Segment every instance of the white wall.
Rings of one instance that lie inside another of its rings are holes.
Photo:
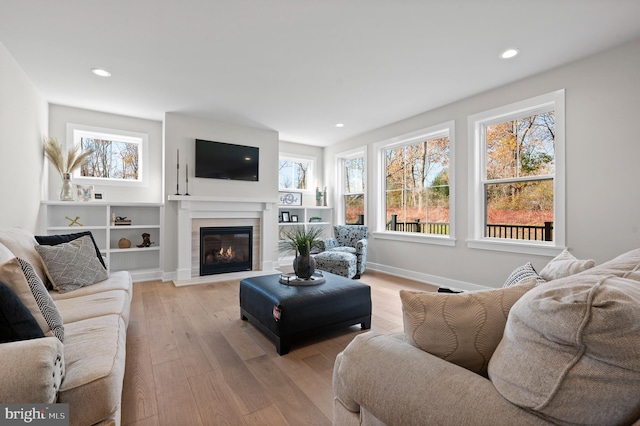
[[[277,200],[278,192],[278,133],[274,131],[244,126],[220,121],[210,120],[169,112],[165,116],[164,124],[165,166],[165,267],[164,271],[168,273],[175,271],[177,267],[177,251],[175,245],[177,238],[177,203],[167,201],[167,197],[176,193],[176,162],[177,150],[180,149],[180,193],[185,194],[185,164],[189,163],[189,193],[193,196],[208,196],[238,198],[256,198]],[[255,182],[194,178],[195,156],[195,139],[202,139],[258,147],[260,151],[259,166],[259,181]]]
[[[135,187],[95,185],[95,192],[103,194],[103,201],[112,202],[150,202],[157,203],[162,202],[163,167],[162,162],[163,155],[162,142],[162,122],[150,120],[52,104],[49,108],[49,136],[57,138],[64,145],[67,139],[66,128],[68,123],[148,134],[148,163],[145,169],[148,180],[148,185],[143,187]],[[46,193],[49,200],[58,200],[61,181],[59,174],[53,167],[47,167],[50,185]]]
[[[496,252],[467,248],[465,243],[468,229],[468,162],[467,117],[479,112],[564,88],[566,92],[566,186],[567,246],[578,258],[592,258],[601,263],[623,252],[640,246],[640,199],[634,190],[639,183],[640,137],[637,130],[637,123],[640,112],[640,85],[638,81],[640,65],[640,39],[579,61],[392,124],[325,149],[325,175],[330,179],[335,176],[334,154],[360,146],[369,144],[368,169],[368,188],[372,187],[374,172],[374,143],[449,120],[455,120],[456,190],[456,247],[446,247],[423,244],[370,239],[368,262],[385,270],[441,284],[470,288],[472,284],[499,288],[514,268],[530,260],[539,271],[549,261],[549,257]],[[369,194],[368,213],[374,212],[376,194]]]
[[[2,43],[0,43],[0,183],[0,199],[2,203],[0,210],[0,226],[22,227],[36,233],[39,204],[42,197],[43,167],[44,160],[43,139],[47,134],[48,104],[29,80]]]
[[[303,192],[303,205],[308,206],[315,206],[316,202],[315,197],[315,191],[316,179],[320,185],[324,187],[325,183],[324,172],[325,168],[324,161],[324,147],[313,146],[290,142],[284,141],[280,141],[279,146],[280,153],[300,155],[306,157],[316,157],[316,166],[315,175],[311,182],[312,187],[309,189]]]

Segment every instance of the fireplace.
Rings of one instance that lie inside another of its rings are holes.
[[[200,227],[200,276],[242,271],[248,271],[252,270],[252,261],[253,227],[249,226],[233,226],[229,227]]]

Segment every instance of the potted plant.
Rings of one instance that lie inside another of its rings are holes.
[[[309,279],[313,274],[315,270],[315,259],[309,255],[312,249],[318,247],[321,241],[320,236],[322,232],[322,228],[314,227],[305,228],[304,226],[296,226],[284,232],[284,239],[281,243],[280,247],[281,251],[287,251],[292,250],[296,253],[293,263],[294,271],[297,277],[304,279]]]
[[[85,163],[93,151],[89,150],[81,151],[80,145],[74,146],[66,152],[63,152],[62,145],[54,138],[50,137],[45,139],[44,146],[45,154],[55,168],[60,174],[63,180],[63,183],[60,194],[60,200],[65,201],[73,201],[71,182],[71,173]]]

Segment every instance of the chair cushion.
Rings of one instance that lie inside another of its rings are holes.
[[[489,364],[489,376],[498,391],[512,403],[535,412],[560,424],[630,424],[640,414],[640,400],[637,395],[640,381],[640,358],[638,354],[640,343],[640,282],[625,277],[592,275],[587,272],[543,284],[526,293],[511,309],[503,337]]]
[[[344,252],[354,254],[356,254],[356,248],[354,247],[338,246],[340,247],[336,247],[328,249],[328,251],[340,252]]]
[[[407,340],[415,346],[438,357],[478,373],[485,375],[488,363],[496,347],[500,341],[510,308],[522,295],[535,286],[536,278],[529,278],[528,282],[505,288],[462,293],[449,293],[423,292],[400,290],[403,311],[404,329]]]

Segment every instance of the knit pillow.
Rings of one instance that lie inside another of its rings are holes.
[[[540,272],[540,276],[547,281],[563,278],[586,270],[595,267],[595,261],[591,259],[587,260],[579,260],[565,249],[557,256],[548,263]]]
[[[88,236],[84,236],[67,243],[63,243],[52,246],[39,245],[35,247],[37,251],[40,255],[45,265],[47,275],[55,289],[62,293],[88,286],[107,279],[108,273],[95,255],[95,248],[92,239]]]
[[[36,241],[41,245],[47,245],[51,246],[72,241],[78,238],[85,236],[89,236],[91,239],[95,248],[96,256],[103,266],[106,268],[106,265],[102,256],[99,248],[95,240],[91,231],[85,231],[76,233],[55,235],[35,236]]]
[[[528,282],[505,288],[453,294],[449,293],[420,292],[401,290],[400,295],[402,301],[405,336],[410,343],[425,351],[475,372],[485,374],[490,359],[501,338],[510,308],[519,298],[536,284],[535,278],[530,278]]]
[[[640,412],[638,385],[640,381],[640,320],[640,282],[626,278],[588,274],[581,274],[543,284],[526,293],[512,308],[505,328],[504,335],[489,364],[489,377],[500,394],[514,404],[537,413],[559,424],[632,424]]]
[[[526,264],[515,269],[507,279],[503,285],[503,287],[508,287],[513,285],[517,285],[521,283],[529,282],[530,278],[534,278],[536,280],[536,284],[541,284],[547,281],[541,277],[534,268],[530,262],[526,263]]]

